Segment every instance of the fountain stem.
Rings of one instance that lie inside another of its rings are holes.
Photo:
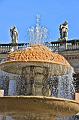
[[[22,78],[21,76],[22,79],[18,81],[18,86],[20,86],[19,89],[19,93],[18,91],[19,95],[26,95],[41,96],[50,96],[51,94],[51,92],[49,88],[48,79],[48,68],[44,67],[36,66],[28,66],[22,69]]]

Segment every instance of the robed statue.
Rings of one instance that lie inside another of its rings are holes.
[[[16,27],[14,25],[14,27],[10,29],[10,34],[12,41],[12,43],[18,43],[18,31]]]
[[[66,20],[64,23],[59,26],[60,36],[60,40],[68,40],[68,22]]]

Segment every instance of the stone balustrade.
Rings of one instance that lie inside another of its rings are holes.
[[[14,50],[21,50],[25,49],[28,45],[28,43],[24,43],[14,44],[9,43],[11,44],[0,44],[0,53],[7,53]]]
[[[43,43],[53,51],[55,52],[58,51],[70,50],[79,49],[79,40],[71,40],[67,41],[59,41],[47,42]],[[29,43],[21,43],[15,44],[9,43],[11,44],[0,44],[0,53],[7,53],[11,51],[12,51],[12,47],[13,49],[14,50],[22,50],[28,47],[29,45]]]

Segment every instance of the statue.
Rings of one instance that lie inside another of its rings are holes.
[[[60,40],[66,40],[67,42],[68,38],[68,22],[66,20],[64,23],[60,25],[59,29],[60,33]]]
[[[14,27],[10,29],[10,34],[12,41],[12,43],[18,43],[18,32],[16,27],[14,25]]]

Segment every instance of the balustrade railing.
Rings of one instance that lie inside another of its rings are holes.
[[[71,40],[67,41],[61,41],[47,42],[43,43],[53,51],[55,52],[62,51],[71,50],[75,50],[79,49],[79,40]],[[16,50],[22,50],[27,48],[28,46],[29,48],[29,43],[21,43],[15,44],[9,43],[11,44],[0,44],[0,53],[4,53],[3,54]]]

